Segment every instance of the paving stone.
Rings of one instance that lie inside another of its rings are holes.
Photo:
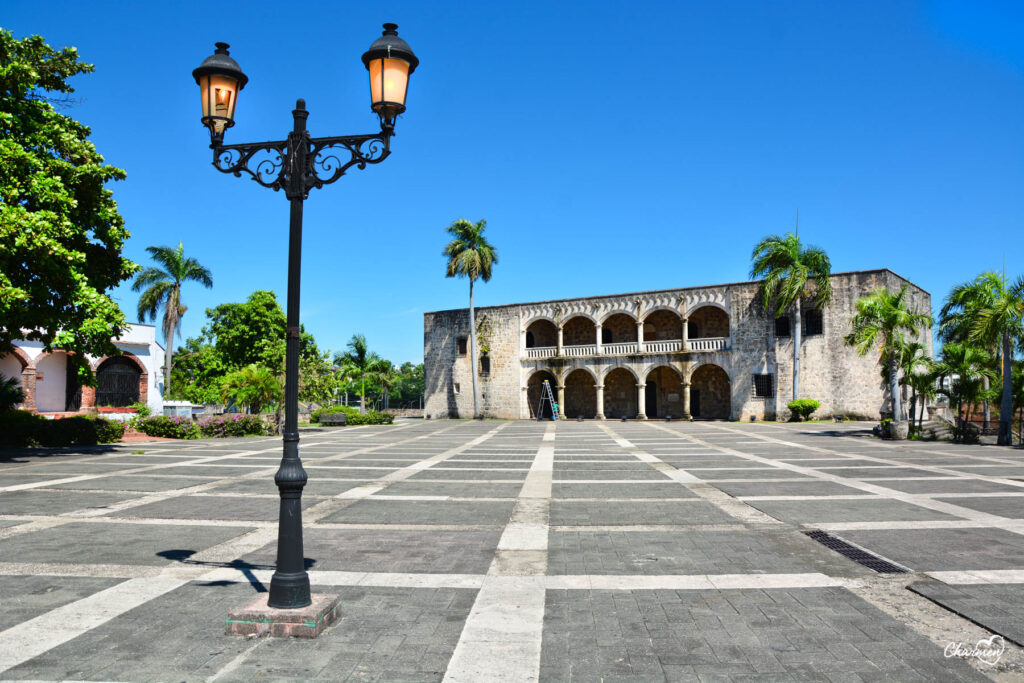
[[[508,523],[515,501],[391,501],[383,499],[361,500],[327,517],[320,521],[332,523],[426,524],[491,525],[503,526]]]
[[[1019,519],[1024,518],[1024,496],[1001,497],[996,496],[992,497],[981,497],[935,498],[938,500],[982,512],[1012,519]]]
[[[102,508],[127,500],[138,498],[142,494],[120,493],[100,493],[26,489],[0,493],[0,514],[7,515],[38,514],[62,514],[78,510],[90,510]]]
[[[1021,559],[1024,555],[1024,536],[999,529],[978,528],[971,529],[881,530],[859,531],[843,531],[837,535],[917,571],[984,570],[1021,569]]]
[[[866,521],[886,521],[953,520],[957,517],[900,501],[879,497],[868,500],[813,500],[791,501],[749,501],[750,505],[782,521],[796,523],[816,522],[820,523]]]
[[[125,518],[147,518],[193,520],[273,521],[279,519],[279,498],[208,495],[191,495],[172,498],[112,513],[110,517]],[[301,502],[304,510],[320,501],[306,497]]]
[[[711,504],[701,500],[694,499],[677,502],[639,501],[620,502],[616,501],[588,502],[566,501],[552,501],[550,508],[550,525],[555,526],[594,525],[599,526],[676,524],[729,524],[736,520]],[[685,490],[677,484],[678,488]]]

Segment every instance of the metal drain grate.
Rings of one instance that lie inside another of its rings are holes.
[[[909,573],[908,569],[877,556],[865,550],[820,530],[804,531],[807,536],[859,564],[879,573]]]

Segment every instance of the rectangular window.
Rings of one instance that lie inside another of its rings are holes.
[[[460,391],[460,383],[454,383],[454,393],[459,395]]]
[[[754,396],[757,398],[771,398],[775,396],[774,377],[772,374],[753,374],[753,380]]]
[[[790,337],[790,320],[788,316],[780,317],[775,319],[775,336],[778,338],[786,338]]]
[[[823,335],[823,317],[821,311],[814,309],[806,310],[804,317],[804,332],[805,336]]]
[[[490,358],[486,355],[482,355],[479,360],[479,374],[482,376],[489,376],[490,372]]]
[[[466,355],[467,351],[467,337],[457,337],[457,353],[460,357]]]

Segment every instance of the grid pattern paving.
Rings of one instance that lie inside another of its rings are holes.
[[[224,635],[224,617],[268,585],[275,558],[278,496],[272,479],[282,450],[277,437],[0,452],[0,678],[7,680],[574,680],[970,680],[1024,675],[1020,642],[1024,611],[1024,454],[1018,450],[921,442],[879,443],[860,425],[791,425],[711,423],[406,421],[392,426],[305,430],[300,451],[310,479],[303,496],[307,565],[315,591],[341,594],[343,617],[316,640],[242,639]],[[908,574],[882,576],[807,537],[814,530],[908,570]],[[945,654],[947,642],[995,642],[1006,642],[996,663]]]

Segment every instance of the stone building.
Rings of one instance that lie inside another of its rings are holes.
[[[793,314],[775,320],[766,314],[756,296],[758,281],[476,308],[480,356],[478,371],[482,407],[486,417],[524,419],[538,416],[543,380],[548,380],[563,416],[604,419],[627,418],[787,419],[792,394]],[[896,291],[907,284],[912,306],[923,313],[931,310],[930,294],[888,269],[832,274],[833,301],[820,312],[809,299],[802,303],[800,398],[814,398],[822,404],[816,416],[842,415],[850,418],[877,419],[891,408],[877,353],[861,356],[842,340],[850,331],[856,301],[880,286]],[[473,400],[468,350],[469,322],[468,308],[424,314],[425,416],[435,418],[472,416]],[[920,336],[931,356],[932,338],[929,329]],[[539,417],[551,417],[546,402]]]
[[[44,351],[42,342],[14,341],[15,352],[0,357],[0,376],[18,378],[25,397],[22,408],[33,412],[49,414],[103,412],[103,408],[121,408],[136,402],[146,403],[156,415],[162,412],[164,348],[157,343],[154,326],[135,323],[130,325],[120,337],[112,341],[122,354],[100,358],[86,357],[98,379],[95,387],[79,385],[75,374],[67,372],[69,352],[60,350]]]

